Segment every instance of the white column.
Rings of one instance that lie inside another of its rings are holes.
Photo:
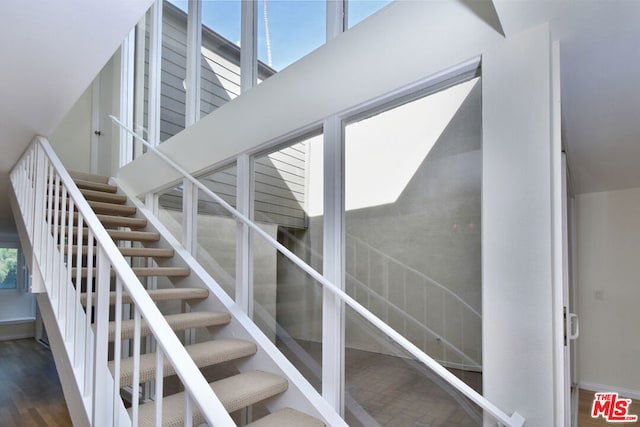
[[[236,244],[236,301],[245,311],[251,318],[253,314],[253,280],[252,245],[251,232],[247,226],[237,221]],[[251,159],[248,154],[241,154],[237,160],[237,182],[236,209],[248,218],[252,219],[252,207],[253,203],[251,179],[252,172]]]
[[[543,25],[508,38],[498,46],[482,53],[483,160],[482,183],[482,217],[483,387],[485,397],[508,414],[516,410],[526,417],[527,426],[555,426],[554,337],[552,246],[551,116],[550,37],[548,25]]]

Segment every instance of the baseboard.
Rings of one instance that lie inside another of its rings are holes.
[[[34,338],[34,334],[32,333],[23,333],[25,334],[8,335],[0,336],[0,341],[7,341],[23,339]]]
[[[20,324],[33,322],[35,321],[35,317],[23,317],[25,318],[20,318],[4,319],[0,320],[0,325]]]
[[[612,386],[593,383],[585,382],[580,382],[578,386],[582,389],[588,390],[596,392],[617,392],[621,397],[630,398],[636,400],[640,400],[640,391],[636,390],[632,390],[624,388]]]

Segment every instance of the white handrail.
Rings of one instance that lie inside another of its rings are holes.
[[[263,230],[257,225],[200,182],[174,161],[123,124],[114,116],[110,115],[111,120],[157,155],[180,173],[183,177],[196,186],[215,201],[231,213],[231,215],[262,237],[272,246],[278,250],[318,282],[335,294],[345,303],[421,362],[431,369],[499,422],[509,427],[521,427],[524,423],[524,418],[516,412],[509,416],[496,406],[418,348],[408,340],[327,279]]]
[[[60,244],[50,233],[51,219],[54,223],[54,235],[58,237],[58,208],[54,206],[55,217],[51,218],[52,196],[56,203],[66,207],[65,199],[60,197],[59,188],[70,200],[69,216],[73,217],[71,210],[74,205],[80,219],[89,230],[87,242],[89,263],[87,280],[91,281],[92,240],[96,241],[96,271],[97,289],[95,293],[97,317],[95,339],[88,328],[85,345],[91,340],[97,342],[101,333],[105,337],[109,311],[100,308],[100,302],[108,304],[109,269],[115,271],[116,281],[122,284],[135,307],[136,316],[143,316],[158,345],[158,350],[168,359],[184,386],[187,393],[210,425],[228,427],[236,425],[185,349],[113,241],[45,138],[37,136],[11,172],[12,182],[19,197],[18,203],[26,224],[34,229],[30,234],[34,251],[34,256],[40,265],[50,270],[50,264],[54,265],[49,286],[58,286],[52,290],[50,297],[57,302],[58,312],[63,304],[70,311],[68,303],[75,298],[66,287],[63,294],[61,287],[68,283],[62,275],[66,268],[70,280],[71,258],[67,266],[64,254],[59,253],[57,245],[63,248],[66,243],[64,236],[64,207],[61,216]],[[85,374],[85,392],[92,380],[94,389],[99,380],[100,389],[105,389],[106,384],[113,380],[97,374],[98,370],[106,370],[106,348],[101,347],[105,354],[93,354],[93,358],[85,358],[85,372],[93,371],[94,379],[87,382]],[[101,404],[90,404],[92,417],[99,424],[106,423],[109,418]],[[47,215],[47,223],[41,225],[37,222],[46,220],[39,209],[31,209],[30,203],[45,199],[49,195]],[[51,248],[46,255],[41,253],[35,231],[40,229]],[[78,316],[61,317],[59,322],[70,322]],[[88,286],[87,305],[89,312],[91,305],[91,292]],[[79,279],[81,265],[76,265]],[[38,183],[43,186],[38,195]],[[78,238],[76,243],[82,244],[82,239]],[[62,330],[67,329],[67,325],[61,325]],[[104,366],[98,366],[98,361],[102,361]],[[73,292],[80,292],[78,285]],[[55,196],[51,191],[55,184]],[[79,255],[82,247],[77,247]],[[87,323],[91,319],[88,312]],[[93,370],[88,366],[94,363]],[[33,167],[36,162],[40,168]],[[139,324],[135,331],[139,333]],[[72,230],[67,230],[70,237]],[[78,230],[78,237],[83,234]],[[96,416],[98,410],[103,411]]]

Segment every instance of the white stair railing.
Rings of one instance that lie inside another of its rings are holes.
[[[449,384],[476,404],[500,424],[511,427],[522,427],[526,419],[516,411],[510,416],[449,371],[444,367],[379,318],[305,262],[252,221],[199,181],[178,164],[121,122],[115,117],[111,115],[112,121],[177,171],[186,179],[230,213],[235,219],[263,238],[272,246],[324,287],[330,291],[362,317],[423,364],[433,371]]]
[[[234,426],[235,424],[108,234],[45,138],[37,136],[10,173],[10,177],[18,207],[33,251],[32,274],[34,278],[33,292],[44,293],[48,296],[78,389],[82,395],[86,418],[91,426],[138,426],[138,421],[141,329],[144,321],[157,344],[155,395],[162,396],[162,381],[165,357],[172,366],[185,388],[185,420],[189,425],[195,411],[199,410],[210,426]],[[130,297],[134,315],[133,362],[134,366],[131,417],[125,409],[120,394],[120,356],[121,352],[123,296],[125,292]],[[115,282],[115,310],[112,318],[115,322],[110,325],[110,286]],[[156,399],[155,426],[162,425],[162,399]],[[109,370],[107,358],[112,340],[115,358],[113,372]],[[81,293],[82,283],[87,283],[85,297]],[[84,257],[87,261],[86,269],[81,268]]]

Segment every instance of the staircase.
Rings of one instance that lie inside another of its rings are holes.
[[[70,176],[45,138],[37,136],[11,171],[9,198],[31,278],[31,290],[36,296],[74,425],[107,426],[191,426],[206,422],[209,426],[226,427],[237,425],[286,427],[347,426],[342,418],[251,320],[245,294],[236,303],[138,199],[113,185],[116,180],[79,173]],[[242,224],[262,237],[371,324],[479,406],[502,426],[522,427],[525,420],[519,413],[506,414],[422,351],[278,242],[148,143],[142,142],[228,211]],[[329,395],[340,386],[334,383]]]
[[[126,196],[118,193],[118,187],[109,184],[109,178],[79,173],[70,173],[75,183],[107,231],[108,235],[117,243],[123,256],[128,257],[133,265],[158,264],[158,266],[133,267],[134,274],[140,278],[155,277],[158,283],[177,285],[148,290],[148,295],[154,302],[179,301],[186,312],[165,314],[165,319],[174,331],[193,331],[185,337],[207,335],[206,331],[201,334],[192,332],[197,329],[224,329],[231,321],[231,315],[226,311],[190,310],[196,303],[207,299],[211,293],[204,287],[194,287],[182,284],[192,271],[188,266],[166,266],[176,262],[174,249],[155,246],[161,239],[160,233],[148,230],[148,222],[128,200]],[[252,369],[212,381],[210,385],[228,412],[238,417],[237,412],[280,395],[289,388],[288,379],[276,374]],[[258,349],[256,344],[250,340],[230,338],[219,338],[185,345],[185,349],[197,367],[216,376],[215,367],[226,362],[230,364],[240,363],[255,356]],[[248,426],[326,426],[325,422],[295,409],[286,407],[252,422]],[[185,424],[184,413],[185,397],[183,391],[164,395],[162,407],[162,426],[174,426]],[[156,379],[156,353],[149,352],[139,356],[138,382],[145,383]],[[156,400],[150,400],[139,405],[138,422],[140,426],[151,426],[155,424]],[[122,388],[131,386],[134,379],[134,356],[120,359],[120,374],[119,383]],[[85,245],[82,249],[83,265],[79,273],[75,265],[71,270],[71,277],[81,277],[84,283],[88,277],[95,277],[95,267],[90,273],[87,265],[89,248]],[[121,322],[120,336],[122,340],[134,339],[134,319],[128,319]],[[176,374],[170,363],[164,361],[163,376],[167,378]],[[115,339],[116,321],[110,321],[108,331],[110,343]],[[147,337],[152,333],[143,319],[139,330],[142,337]],[[206,421],[199,412],[194,411],[192,425],[197,425]],[[117,294],[112,290],[109,295],[110,304],[115,304]],[[127,294],[122,295],[122,304],[128,304],[132,301]],[[115,374],[115,360],[109,360],[110,373]],[[81,298],[82,304],[86,305],[87,293],[82,293]],[[85,240],[89,232],[85,227],[81,232]],[[74,239],[79,230],[74,227],[71,231]],[[231,370],[226,365],[222,372]],[[132,408],[127,411],[132,415]]]

